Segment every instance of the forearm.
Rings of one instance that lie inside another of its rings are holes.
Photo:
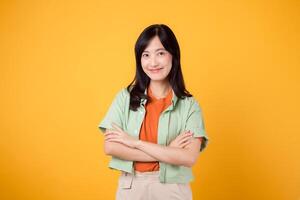
[[[188,150],[181,148],[166,146],[161,145],[153,143],[143,141],[139,140],[141,141],[138,141],[135,147],[140,150],[151,156],[159,161],[171,164],[178,165],[182,165],[187,167],[191,167],[192,166],[194,162],[194,158],[193,157]]]
[[[116,142],[105,142],[105,149],[109,149],[104,151],[107,153],[105,154],[117,157],[124,160],[137,161],[145,162],[149,162],[158,161],[158,160],[141,150],[132,148],[120,143]]]

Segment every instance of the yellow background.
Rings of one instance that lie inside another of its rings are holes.
[[[103,154],[103,137],[97,127],[117,91],[128,84],[133,78],[135,70],[134,44],[138,36],[144,28],[153,23],[164,23],[170,26],[177,37],[181,48],[182,68],[187,88],[199,102],[203,110],[206,129],[211,141],[193,168],[195,179],[191,184],[195,200],[300,200],[300,97],[299,93],[300,89],[300,1],[189,1],[81,1],[0,1],[0,82],[1,92],[0,107],[0,200],[80,200],[113,199],[117,185],[118,172],[107,168],[109,157]]]

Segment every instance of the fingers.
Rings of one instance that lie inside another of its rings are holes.
[[[192,142],[191,141],[192,138],[191,137],[186,139],[185,140],[180,142],[178,145],[182,148],[183,148]]]
[[[111,138],[107,140],[104,141],[109,142],[115,142],[122,143],[120,139],[118,138]]]
[[[189,131],[186,131],[182,133],[180,137],[179,139],[178,137],[178,141],[177,141],[180,148],[183,148],[189,144],[190,144],[191,140],[191,139],[193,136],[193,132]]]
[[[104,134],[105,137],[109,135],[116,134],[118,134],[118,132],[113,130],[107,130]]]
[[[183,143],[191,139],[191,137],[193,137],[192,133],[191,135],[188,135],[183,138],[182,139],[177,142],[179,143]]]
[[[112,130],[108,130],[104,133],[105,141],[112,141],[118,138],[119,138],[119,132]]]
[[[193,132],[192,132],[188,130],[189,131],[185,131],[178,135],[178,137],[182,137],[187,136],[191,134],[193,134]]]
[[[114,134],[107,134],[105,137],[105,139],[106,141],[112,139],[116,138],[116,135]]]
[[[119,141],[120,139],[120,137],[118,135],[114,134],[109,134],[111,135],[107,135],[104,140],[107,141]]]
[[[179,145],[181,147],[179,148],[184,148],[191,143],[191,140],[187,140],[187,141]]]
[[[189,138],[193,136],[193,133],[191,132],[187,132],[181,135],[180,136],[179,138],[178,136],[178,142],[183,141],[184,141]]]
[[[178,135],[181,136],[185,136],[183,135],[187,134],[191,132],[188,130],[186,130],[182,132]]]
[[[108,130],[104,133],[105,139],[104,137],[105,142],[115,142],[122,143],[120,136],[120,133],[118,131],[114,130]]]
[[[181,145],[183,149],[184,148],[192,142],[193,136],[192,136],[188,138],[187,138],[183,141],[181,142],[180,147]]]

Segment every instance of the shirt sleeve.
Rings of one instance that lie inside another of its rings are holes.
[[[116,94],[104,117],[98,125],[98,128],[102,131],[100,132],[104,133],[106,129],[113,129],[112,126],[112,122],[116,123],[119,127],[123,129],[124,121],[124,111],[125,107],[124,105],[125,99],[124,89],[122,89]]]
[[[196,100],[193,100],[191,107],[190,107],[186,123],[186,127],[185,130],[189,130],[195,134],[193,136],[197,138],[200,137],[201,137],[201,143],[200,152],[202,152],[206,147],[208,143],[209,139],[209,138],[206,133],[205,128],[202,112],[201,108]]]

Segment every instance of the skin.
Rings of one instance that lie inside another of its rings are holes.
[[[141,59],[141,63],[143,70],[148,76],[151,79],[150,83],[150,87],[153,94],[156,98],[162,98],[166,96],[168,92],[171,88],[171,86],[166,78],[170,71],[172,67],[172,56],[162,45],[158,36],[155,36],[149,43],[149,44],[146,48],[142,54]],[[154,72],[151,70],[158,69],[159,69],[162,68],[159,72]]]
[[[193,132],[185,131],[180,134],[167,146],[152,143],[140,140],[123,131],[123,130],[114,123],[112,124],[113,130],[106,130],[105,135],[105,141],[104,150],[107,155],[112,155],[126,160],[141,161],[145,162],[158,161],[176,165],[182,165],[188,167],[192,167],[196,162],[199,155],[199,151],[201,143],[201,140],[193,137]],[[171,86],[166,78],[172,67],[172,56],[163,46],[158,36],[154,36],[142,54],[141,58],[141,62],[143,70],[151,79],[149,87],[150,87],[153,94],[157,99],[165,97],[171,88]],[[156,68],[161,70],[155,72]]]

